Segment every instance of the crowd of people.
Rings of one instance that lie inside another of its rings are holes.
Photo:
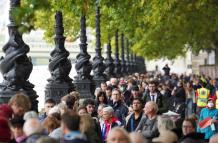
[[[74,91],[62,97],[60,103],[56,103],[54,99],[50,98],[45,100],[44,109],[42,112],[38,113],[31,111],[31,102],[27,95],[23,94],[22,92],[18,93],[11,98],[7,104],[5,103],[0,105],[0,143],[208,143],[218,143],[218,113],[218,80],[202,75],[184,75],[170,74],[168,65],[163,68],[165,75],[150,73],[135,73],[126,77],[112,78],[106,82],[102,82],[100,86],[95,89],[94,98],[90,99],[80,99],[80,93]]]

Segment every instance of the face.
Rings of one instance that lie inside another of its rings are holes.
[[[139,91],[133,90],[131,92],[134,98],[139,96]]]
[[[109,120],[112,116],[109,112],[103,111],[103,119],[105,120]]]
[[[103,117],[103,108],[101,108],[99,107],[97,112],[98,112],[99,117]]]
[[[106,91],[107,85],[105,84],[101,84],[101,87],[102,91]]]
[[[80,109],[78,112],[78,113],[80,116],[83,115],[87,114],[87,111],[84,109]]]
[[[208,105],[207,103],[208,109],[214,109],[215,106],[213,102],[212,101],[208,101]]]
[[[24,108],[19,106],[15,103],[14,104],[13,103],[11,107],[13,111],[14,116],[15,115],[20,116],[24,115],[25,111]]]
[[[54,103],[45,103],[45,108],[44,106],[46,115],[48,115],[49,111],[53,106],[54,108]]]
[[[187,134],[195,132],[195,129],[189,121],[184,121],[182,127],[183,135],[187,135]]]
[[[147,85],[145,82],[142,82],[142,88],[144,88],[145,89]]]
[[[210,83],[211,85],[215,85],[215,80],[212,80],[211,78]]]
[[[133,107],[129,106],[128,109],[128,114],[133,113]]]
[[[119,131],[113,131],[115,132],[111,132],[109,136],[108,135],[107,143],[129,143],[125,136],[124,134],[123,136],[123,133]]]
[[[140,111],[142,109],[142,105],[140,101],[136,100],[133,100],[133,104],[132,108],[133,106],[133,111]]]
[[[150,113],[151,111],[152,113],[153,107],[152,109],[152,105],[151,105],[147,103],[146,105],[145,103],[145,106],[143,110],[144,110],[144,114],[146,115]]]
[[[112,91],[110,90],[106,90],[106,96],[111,97],[112,93]]]
[[[117,85],[117,79],[115,78],[111,78],[111,80],[110,81],[112,85]]]
[[[15,138],[20,137],[24,135],[23,128],[21,127],[13,127],[11,128],[13,133],[13,134]]]
[[[156,89],[156,85],[154,84],[149,84],[149,91],[152,93],[154,93]]]
[[[104,102],[104,96],[102,95],[98,97],[100,102]]]
[[[112,93],[112,98],[113,102],[116,102],[121,100],[121,96],[119,92],[120,91],[114,90]]]
[[[94,112],[95,108],[95,106],[94,105],[88,104],[86,107],[88,113],[91,114]]]

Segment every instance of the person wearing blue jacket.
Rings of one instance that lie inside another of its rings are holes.
[[[211,125],[203,129],[202,129],[198,126],[197,132],[204,133],[205,135],[205,139],[208,139],[215,134],[218,133],[218,111],[215,107],[214,101],[211,99],[209,99],[208,102],[207,107],[203,108],[200,113],[199,122],[207,118],[207,117],[211,117],[212,119]]]

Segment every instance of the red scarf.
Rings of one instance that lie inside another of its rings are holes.
[[[109,132],[111,128],[111,125],[116,122],[119,121],[116,117],[113,117],[110,119],[111,123],[106,120],[104,121],[105,127],[105,136],[104,134],[105,139],[106,139]]]

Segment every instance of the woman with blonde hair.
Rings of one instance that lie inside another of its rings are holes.
[[[100,134],[97,128],[96,127],[95,121],[94,120],[91,116],[90,114],[84,114],[80,116],[80,129],[81,133],[85,134],[87,138],[87,140],[91,143],[101,143]]]
[[[107,143],[131,143],[129,135],[127,132],[127,131],[120,127],[114,127],[109,133],[107,137]]]
[[[13,115],[18,116],[23,116],[25,112],[29,111],[31,108],[31,103],[29,97],[27,96],[23,93],[17,93],[17,94],[11,97],[8,103],[8,105],[12,108],[13,112]]]
[[[152,139],[152,142],[156,143],[156,142],[160,143],[159,142],[163,143],[167,142],[165,143],[172,143],[178,141],[178,139],[177,135],[173,132],[171,130],[175,128],[176,128],[175,123],[168,117],[163,116],[159,116],[158,119],[158,129],[160,134],[159,137],[155,138]]]

